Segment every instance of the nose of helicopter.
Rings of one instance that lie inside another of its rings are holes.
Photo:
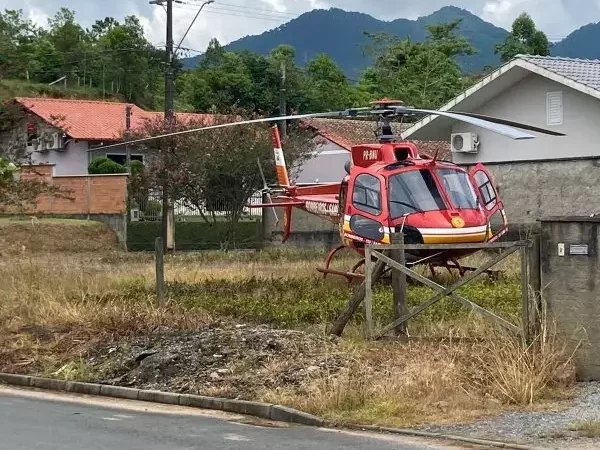
[[[485,242],[488,235],[488,226],[486,218],[478,210],[464,210],[451,213],[438,211],[426,212],[396,219],[393,222],[389,232],[404,233],[405,244],[445,244],[476,243]]]

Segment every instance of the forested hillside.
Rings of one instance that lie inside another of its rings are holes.
[[[0,80],[13,79],[26,81],[27,83],[13,83],[12,88],[23,91],[29,85],[35,93],[34,83],[48,84],[66,77],[67,88],[82,90],[85,85],[92,96],[106,98],[115,96],[148,107],[160,106],[163,87],[163,71],[164,51],[151,45],[144,35],[143,27],[135,16],[130,16],[121,21],[109,17],[97,21],[87,30],[78,23],[74,12],[63,7],[49,22],[47,27],[39,27],[26,18],[20,11],[6,11],[0,14]],[[3,82],[4,90],[10,92],[12,86]],[[65,82],[61,81],[55,86],[64,86]]]
[[[312,11],[276,30],[226,46],[213,39],[198,65],[184,71],[182,61],[176,61],[176,106],[178,110],[252,114],[270,114],[335,110],[362,105],[381,97],[394,97],[419,107],[439,107],[478,79],[478,71],[485,65],[498,66],[501,56],[505,61],[517,53],[537,51],[547,55],[550,50],[545,36],[526,15],[520,17],[511,33],[488,24],[467,11],[448,6],[429,16],[414,21],[399,19],[392,22],[381,22],[365,14],[349,13],[337,9]],[[146,109],[162,110],[164,103],[164,49],[150,44],[138,19],[134,16],[118,19],[109,17],[98,19],[88,29],[79,23],[74,11],[62,7],[43,28],[34,24],[18,11],[4,11],[0,16],[0,97],[7,98],[21,95],[103,99],[133,102]],[[554,54],[584,57],[595,49],[595,36],[600,30],[600,25],[588,25],[552,48]],[[241,50],[243,42],[261,44],[253,50]],[[285,92],[286,110],[280,111],[280,92]]]
[[[498,65],[500,58],[494,54],[494,47],[508,35],[507,31],[482,20],[468,11],[453,7],[446,7],[430,15],[415,20],[399,19],[389,22],[381,21],[366,14],[344,11],[340,9],[316,10],[306,13],[282,26],[259,35],[245,37],[226,46],[227,50],[247,50],[265,55],[278,45],[285,44],[293,46],[297,51],[296,63],[301,66],[321,52],[325,52],[352,78],[357,78],[366,67],[372,64],[373,58],[364,52],[369,43],[369,38],[365,33],[386,33],[403,38],[409,38],[414,41],[424,41],[427,36],[427,25],[452,21],[462,19],[458,34],[466,38],[477,51],[475,54],[457,58],[462,68],[468,72],[477,72],[488,66]],[[188,67],[194,67],[201,58],[191,58],[183,62]]]

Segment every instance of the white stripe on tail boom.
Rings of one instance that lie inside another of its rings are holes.
[[[282,186],[289,187],[290,183],[287,169],[283,152],[279,132],[278,126],[273,126],[272,129],[273,137],[273,141],[275,160],[278,182]]]

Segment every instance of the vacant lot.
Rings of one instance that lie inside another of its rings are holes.
[[[4,257],[0,263],[3,288],[0,294],[0,371],[57,377],[284,403],[340,421],[364,422],[400,426],[467,420],[514,408],[537,406],[568,397],[571,392],[573,373],[568,354],[552,337],[551,329],[533,350],[447,299],[410,323],[409,333],[416,338],[408,343],[364,341],[361,313],[357,314],[341,340],[327,335],[327,327],[349,299],[352,288],[338,279],[321,280],[314,269],[322,263],[323,252],[273,251],[268,252],[181,254],[167,258],[168,305],[162,310],[155,307],[153,257],[149,254],[127,254],[116,251],[113,238],[103,227],[87,223],[2,223]],[[514,261],[506,262],[501,280],[493,282],[485,277],[462,291],[466,297],[518,324],[520,288]],[[384,283],[375,294],[375,318],[381,325],[392,319],[391,290]],[[429,289],[413,285],[409,291],[409,302],[414,306],[431,295]],[[448,282],[448,275],[440,272],[440,281]],[[340,261],[346,268],[353,261]]]

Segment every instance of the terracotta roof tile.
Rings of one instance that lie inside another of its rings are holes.
[[[376,143],[375,125],[372,120],[328,119],[319,118],[302,121],[308,126],[318,132],[320,136],[333,142],[343,148],[350,150],[352,146],[364,143]],[[440,159],[451,160],[450,143],[442,141],[411,141],[416,144],[424,155],[431,157],[437,152]],[[413,124],[402,124],[394,121],[392,128],[395,135],[399,135],[410,127]]]
[[[15,100],[45,121],[61,129],[72,138],[80,140],[97,141],[119,141],[122,133],[125,129],[126,103],[83,100],[55,99],[47,98],[25,98],[19,97]],[[164,116],[163,113],[146,111],[132,104],[131,128],[135,130],[143,125],[145,121]],[[212,123],[214,116],[203,114],[177,113],[177,120],[202,122],[207,125]]]

